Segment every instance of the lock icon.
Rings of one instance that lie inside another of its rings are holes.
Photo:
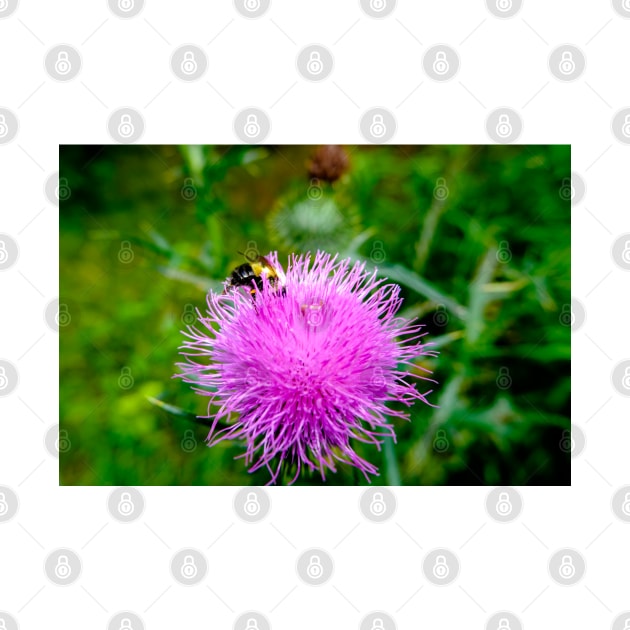
[[[439,579],[444,579],[450,574],[450,570],[446,562],[446,557],[443,555],[438,555],[436,558],[435,563],[433,567],[433,575]]]
[[[511,630],[510,624],[508,619],[505,618],[501,618],[498,623],[497,630]]]
[[[566,76],[571,74],[575,72],[576,66],[572,53],[569,51],[563,51],[559,65],[559,69],[562,74]]]
[[[436,179],[436,183],[433,194],[436,199],[440,201],[444,200],[448,197],[449,193],[448,188],[446,184],[446,178],[440,177]]]
[[[118,7],[121,11],[126,12],[127,12],[131,11],[134,7],[134,0],[118,0]]]
[[[507,367],[500,367],[498,376],[496,380],[497,386],[501,389],[507,389],[512,385],[512,380]]]
[[[509,241],[501,241],[496,255],[498,262],[505,264],[511,261],[512,256],[509,245]]]
[[[128,492],[123,492],[121,495],[118,506],[118,511],[121,515],[126,516],[130,516],[135,511],[135,506],[131,498],[131,494]]]
[[[375,618],[373,621],[372,625],[371,630],[384,630],[384,623],[383,619],[379,618]]]
[[[71,71],[72,67],[70,60],[66,51],[60,51],[58,54],[57,59],[54,66],[55,72],[60,75],[67,75]]]
[[[247,117],[245,126],[244,127],[244,132],[247,137],[253,138],[259,135],[261,131],[260,126],[258,122],[258,118],[256,114],[249,114]]]
[[[0,619],[0,630],[8,630],[4,619]],[[3,5],[3,4],[0,0],[0,11],[4,10]]]
[[[187,579],[194,579],[198,573],[198,569],[194,561],[193,556],[188,555],[185,556],[181,571],[182,576]]]
[[[129,618],[124,618],[121,620],[121,624],[119,630],[133,630],[133,627]]]
[[[4,241],[0,239],[0,264],[2,264],[8,260],[8,256],[9,256],[8,252],[6,249],[6,245]]]
[[[383,371],[380,367],[376,367],[372,376],[371,383],[376,391],[387,387],[387,383]],[[382,514],[386,508],[382,493],[376,492],[372,498],[370,510],[376,514]]]
[[[446,53],[443,51],[438,51],[435,56],[433,64],[433,71],[437,74],[441,76],[446,74],[449,70],[450,66],[448,61],[446,57]]]
[[[575,576],[576,570],[572,558],[568,555],[563,555],[559,569],[560,576],[565,579],[570,579]]]
[[[185,304],[184,311],[181,317],[182,322],[186,325],[192,325],[195,320],[195,315],[194,308],[192,304]]]
[[[622,511],[625,515],[630,516],[630,492],[629,492],[625,494],[624,500],[621,507]]]
[[[501,516],[507,516],[512,513],[513,508],[508,492],[501,492],[496,505],[496,509],[497,513]]]
[[[181,69],[183,73],[187,75],[191,75],[195,73],[198,69],[198,65],[195,59],[193,51],[186,51],[181,65]]]
[[[247,515],[251,516],[255,516],[261,511],[261,506],[257,496],[255,492],[249,492],[247,496],[244,506],[244,510]]]
[[[436,325],[441,326],[445,326],[449,321],[449,317],[444,305],[440,304],[436,310],[433,316],[433,320]]]
[[[0,138],[1,138],[5,137],[8,133],[9,130],[7,125],[6,124],[6,119],[5,115],[0,115]]]
[[[59,201],[64,201],[69,199],[71,195],[71,190],[68,184],[68,178],[62,177],[58,179],[58,184],[55,189],[55,195]]]
[[[0,365],[0,390],[2,390],[6,388],[9,384],[8,378],[6,375],[6,371],[4,367]]]
[[[118,134],[123,138],[129,138],[135,133],[135,128],[131,120],[131,116],[128,114],[122,114],[120,120],[118,127]]]
[[[70,324],[71,320],[71,316],[69,312],[67,304],[61,303],[58,308],[58,311],[55,316],[55,321],[56,325],[60,327],[64,327]]]
[[[627,114],[624,119],[624,123],[622,127],[622,134],[626,137],[630,138],[630,114]]]
[[[560,188],[560,198],[566,201],[574,199],[575,194],[575,190],[571,178],[565,177],[562,181],[562,185]]]
[[[312,51],[310,54],[309,59],[307,63],[307,69],[309,73],[313,75],[317,75],[321,73],[323,69],[323,62],[322,64],[320,53],[316,51]]]
[[[623,0],[622,5],[625,11],[630,11],[630,0]],[[626,621],[626,626],[630,627],[630,620]],[[624,629],[625,630],[625,626]]]
[[[244,256],[247,261],[251,263],[257,260],[260,254],[257,247],[257,243],[254,241],[248,241],[247,246],[244,253]]]
[[[64,453],[70,450],[71,446],[71,442],[68,436],[68,432],[64,429],[60,429],[59,434],[55,442],[55,447],[58,452]]]
[[[623,630],[630,630],[630,618],[627,618],[624,623],[624,627]],[[630,0],[627,0],[628,7],[627,8],[630,12]]]
[[[1,492],[3,493],[0,493],[0,516],[3,516],[8,513],[9,507],[7,502],[6,499],[5,493]]]
[[[513,129],[507,114],[501,114],[499,117],[498,123],[496,127],[496,132],[499,137],[504,138],[509,137],[512,133]]]
[[[437,452],[442,453],[449,449],[449,442],[446,436],[445,430],[441,429],[436,432],[435,438],[433,442],[433,447]]]
[[[386,0],[370,0],[370,4],[369,2],[370,9],[376,12],[380,12],[384,10],[386,8],[387,4]]]
[[[629,264],[630,264],[630,240],[629,240],[627,241],[626,241],[624,249],[622,253],[622,257],[623,261]]]
[[[625,369],[624,376],[622,380],[622,384],[625,389],[630,389],[630,367],[626,367]]]
[[[381,492],[375,492],[372,498],[370,505],[370,511],[373,515],[378,516],[383,515],[386,511],[387,507]]]
[[[184,434],[181,444],[182,449],[186,452],[191,452],[195,450],[197,446],[197,442],[193,430],[187,429]]]
[[[185,178],[184,183],[182,187],[181,193],[183,198],[188,201],[194,200],[197,196],[197,192],[192,178]]]
[[[498,10],[502,12],[506,12],[512,9],[513,4],[512,0],[497,0],[496,5]]]
[[[575,442],[572,436],[571,431],[567,430],[563,430],[561,439],[560,444],[560,448],[565,452],[572,452],[575,447]]]
[[[380,138],[384,136],[387,130],[384,121],[382,114],[375,114],[372,119],[370,127],[370,133],[372,137],[376,138]]]
[[[134,258],[134,253],[131,247],[131,243],[128,241],[121,241],[121,247],[119,251],[118,256],[119,260],[124,264],[132,262]]]
[[[8,7],[8,0],[0,0],[0,12],[3,11],[5,11]],[[3,628],[1,624],[0,626],[0,630],[3,630]],[[3,620],[0,620],[0,622],[4,623]]]
[[[256,619],[252,618],[251,618],[247,620],[246,626],[246,630],[259,630],[259,627]]]
[[[386,258],[386,253],[384,249],[384,245],[382,241],[378,240],[374,242],[372,248],[370,252],[370,260],[376,264],[380,264],[384,262]]]
[[[310,578],[314,579],[318,579],[322,577],[323,573],[323,569],[319,555],[311,555],[307,569],[307,573]]]
[[[307,197],[313,201],[317,201],[321,199],[323,195],[323,188],[319,185],[319,181],[317,178],[313,178],[307,191]]]
[[[130,389],[134,384],[134,379],[131,372],[131,368],[125,365],[121,370],[121,372],[118,381],[119,386],[123,389]]]
[[[246,0],[244,4],[246,10],[252,12],[256,11],[260,8],[261,4],[260,0]]]
[[[561,313],[559,317],[561,324],[568,326],[573,326],[575,323],[575,316],[571,309],[571,306],[568,304],[564,304]]]
[[[69,578],[72,572],[67,555],[60,555],[58,558],[57,563],[54,569],[55,575],[60,579],[65,579]]]

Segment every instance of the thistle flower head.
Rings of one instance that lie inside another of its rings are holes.
[[[344,147],[337,145],[325,145],[318,148],[315,152],[308,166],[309,173],[309,177],[333,183],[340,178],[348,169],[349,165],[349,160],[348,155]]]
[[[328,194],[317,184],[309,187],[306,193],[290,193],[279,200],[267,219],[269,230],[276,242],[284,248],[306,251],[326,250],[335,251],[346,245],[359,234],[359,218],[354,207],[344,203],[342,213],[338,195]]]
[[[419,393],[413,380],[431,380],[418,373],[424,369],[412,363],[419,355],[435,355],[423,342],[422,326],[395,316],[402,302],[399,286],[378,279],[364,265],[317,252],[313,261],[310,254],[290,257],[282,288],[265,276],[253,299],[248,289],[236,289],[220,295],[211,292],[207,297],[207,313],[198,313],[197,325],[189,327],[181,351],[186,361],[178,364],[183,380],[193,384],[196,391],[209,397],[208,413],[213,423],[207,440],[210,446],[222,440],[245,440],[244,457],[251,473],[265,466],[276,483],[283,465],[295,470],[294,482],[303,467],[319,472],[325,480],[327,471],[336,472],[338,462],[354,466],[366,476],[379,474],[376,466],[359,456],[354,448],[357,442],[373,443],[379,450],[384,438],[396,438],[390,418],[409,418],[406,413],[387,407],[393,401],[410,407],[417,399],[429,404],[426,398],[430,391]],[[266,258],[278,269],[277,253],[270,253]]]

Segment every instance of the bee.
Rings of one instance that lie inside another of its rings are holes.
[[[262,290],[263,286],[263,276],[267,278],[271,286],[275,288],[281,288],[283,296],[286,292],[284,287],[286,279],[282,270],[274,267],[265,256],[258,255],[247,262],[235,268],[226,280],[226,289],[225,291],[239,287],[244,287],[248,289],[253,299],[255,300],[256,291]]]

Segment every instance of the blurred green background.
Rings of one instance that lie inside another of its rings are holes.
[[[208,289],[220,290],[227,274],[245,259],[238,252],[278,250],[284,265],[289,253],[321,249],[366,261],[403,288],[403,316],[420,318],[441,355],[423,361],[439,383],[431,397],[438,409],[418,403],[411,410],[411,422],[395,421],[398,441],[379,452],[373,446],[355,445],[358,452],[381,468],[375,484],[570,485],[570,146],[353,146],[343,147],[283,146],[64,146],[60,148],[60,426],[69,447],[60,456],[60,480],[65,485],[263,485],[269,480],[266,470],[250,475],[237,455],[243,452],[242,443],[223,443],[208,450],[204,443],[208,428],[193,421],[196,414],[206,414],[207,399],[193,394],[188,385],[173,377],[184,325],[192,322],[194,308],[203,308]],[[365,484],[351,468],[342,467],[327,484]],[[319,477],[303,476],[297,483],[321,484]]]

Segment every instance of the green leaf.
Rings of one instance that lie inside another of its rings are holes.
[[[373,265],[368,265],[369,268],[376,269],[378,276],[390,279],[403,285],[413,290],[431,300],[437,304],[442,305],[463,321],[467,316],[467,309],[451,297],[443,293],[419,275],[412,271],[401,265],[389,265],[385,264],[377,267]]]
[[[198,417],[194,412],[189,412],[181,408],[152,397],[147,397],[147,400],[152,404],[170,414],[187,420],[194,423],[206,426],[211,426],[214,422],[207,418]]]
[[[392,439],[386,438],[383,445],[384,460],[385,476],[387,485],[394,486],[401,486],[401,479],[394,443]]]

